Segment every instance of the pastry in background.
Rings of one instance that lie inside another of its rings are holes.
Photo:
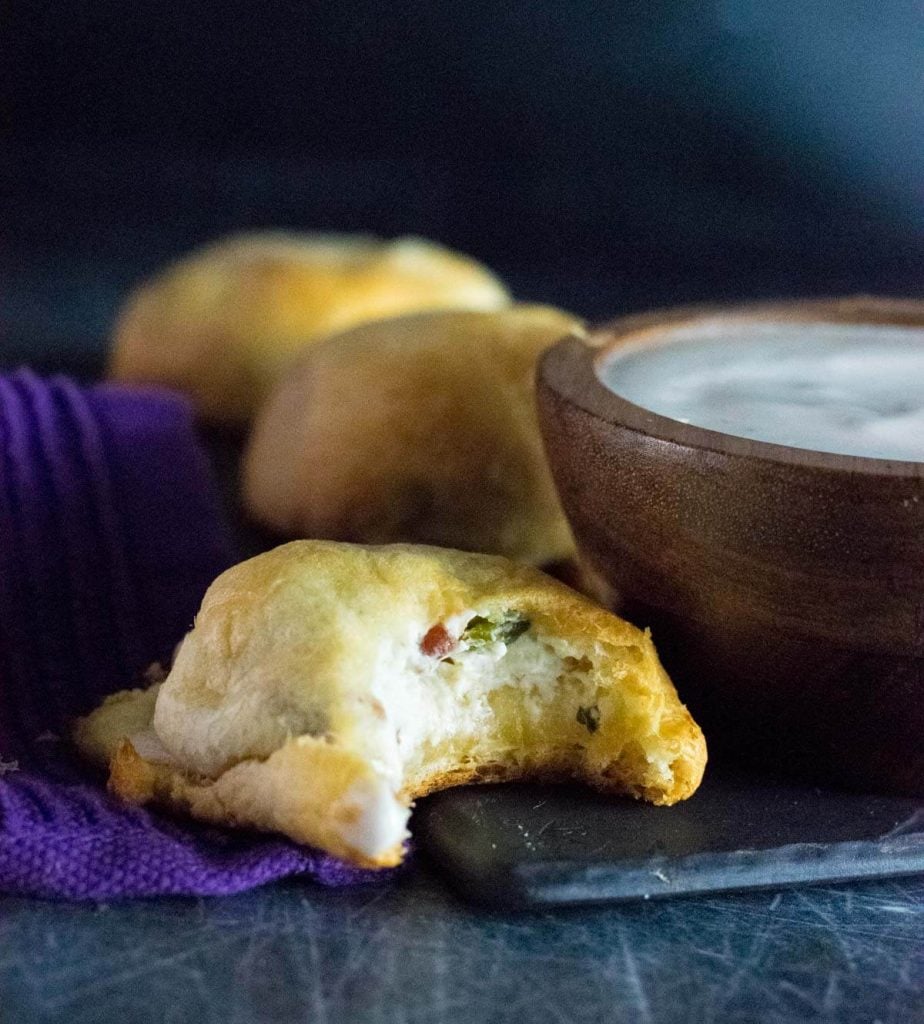
[[[527,778],[580,780],[604,792],[627,794],[659,804],[672,804],[695,792],[706,763],[706,742],[661,666],[650,636],[534,569],[496,557],[405,545],[374,548],[303,540],[282,546],[230,569],[214,581],[165,681],[149,689],[118,693],[76,726],[75,739],[86,756],[111,767],[110,788],[132,803],[153,802],[206,821],[276,831],[364,866],[385,867],[401,861],[411,802],[430,791],[470,782]]]
[[[108,371],[116,380],[164,385],[190,394],[203,418],[219,423],[246,423],[280,375],[297,354],[320,337],[367,321],[414,311],[452,308],[490,310],[506,305],[510,298],[502,283],[478,262],[422,239],[407,237],[388,242],[366,235],[267,232],[233,236],[197,250],[163,270],[132,293],[118,317]]]
[[[258,416],[244,455],[243,496],[250,515],[283,535],[375,543],[405,541],[500,554],[537,565],[570,557],[575,549],[546,461],[535,408],[534,371],[538,354],[569,333],[583,334],[583,324],[573,316],[547,306],[516,305],[494,312],[446,312],[408,316],[364,325],[314,345],[279,385]]]

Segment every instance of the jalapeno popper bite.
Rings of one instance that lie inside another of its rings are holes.
[[[494,312],[443,312],[383,320],[328,338],[307,353],[280,384],[258,417],[244,458],[244,500],[253,517],[286,536],[326,538],[360,543],[415,542],[499,554],[538,565],[571,557],[575,548],[546,461],[535,407],[534,374],[538,355],[569,333],[583,334],[583,323],[571,315],[546,306],[516,305]]]
[[[229,569],[213,583],[166,679],[150,688],[117,693],[75,727],[75,741],[87,756],[110,767],[110,788],[127,800],[164,806],[207,822],[277,831],[362,865],[381,867],[401,862],[412,800],[431,791],[462,783],[516,779],[580,780],[600,790],[670,804],[689,796],[700,783],[706,759],[705,740],[658,661],[650,636],[536,570],[496,557],[405,545],[366,547],[319,541],[290,543]]]
[[[278,231],[232,236],[195,251],[143,284],[129,298],[117,321],[109,374],[117,380],[167,385],[190,394],[204,418],[221,423],[248,422],[275,382],[299,352],[322,337],[366,321],[424,309],[496,309],[511,301],[503,285],[488,269],[469,258],[422,239],[408,237],[386,242],[368,235],[292,233]]]

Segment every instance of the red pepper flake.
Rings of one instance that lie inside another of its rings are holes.
[[[428,656],[442,658],[451,653],[457,647],[457,639],[453,637],[442,623],[437,623],[427,631],[420,643],[421,652]]]

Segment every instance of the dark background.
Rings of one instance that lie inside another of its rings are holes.
[[[693,0],[592,3],[587,0],[508,0],[504,3],[259,2],[8,0],[0,31],[2,82],[0,342],[7,360],[24,351],[97,354],[121,296],[139,277],[190,246],[229,229],[270,225],[423,234],[479,256],[507,277],[520,297],[553,301],[595,318],[647,306],[692,300],[868,291],[922,295],[924,250],[924,15],[919,1]]]

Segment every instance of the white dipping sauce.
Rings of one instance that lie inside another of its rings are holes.
[[[924,462],[924,329],[882,325],[773,322],[731,324],[717,319],[665,330],[656,344],[630,344],[613,352],[597,370],[606,387],[637,405],[679,421],[741,437],[829,453]]]

